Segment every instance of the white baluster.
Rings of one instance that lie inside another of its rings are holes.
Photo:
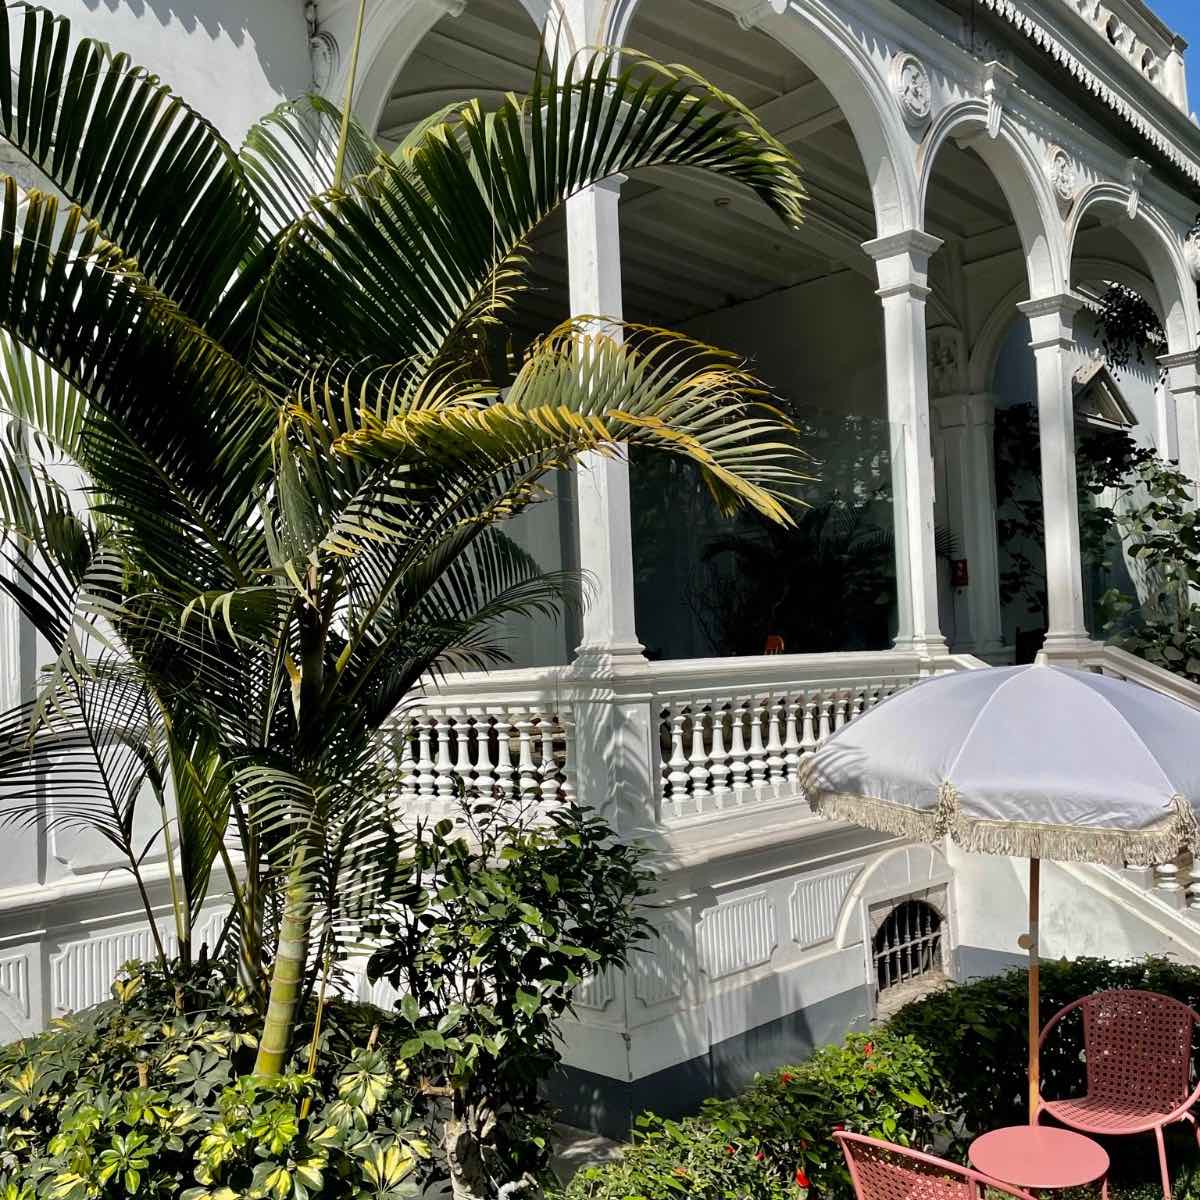
[[[818,745],[816,733],[816,722],[817,704],[815,700],[810,697],[804,702],[801,742],[801,748],[802,754],[811,754],[817,749]]]
[[[746,714],[745,702],[739,700],[735,697],[731,704],[731,732],[730,749],[732,788],[735,802],[740,804],[745,801],[749,787],[748,779],[749,771],[744,735],[744,729]]]
[[[755,790],[760,790],[766,786],[767,766],[762,728],[763,718],[769,710],[763,705],[751,700],[749,710],[751,720],[749,753],[752,783]]]
[[[831,722],[832,703],[829,697],[826,695],[821,698],[818,731],[818,745],[824,744],[832,733]]]
[[[705,701],[697,700],[690,707],[692,728],[689,775],[692,782],[692,796],[697,813],[703,811],[705,806],[704,801],[710,796],[710,779],[707,754],[704,740],[705,712]]]
[[[418,737],[418,758],[416,766],[418,773],[418,790],[423,811],[428,812],[435,798],[437,778],[435,772],[435,763],[432,756],[431,743],[435,722],[433,717],[426,715],[417,719]]]
[[[488,714],[485,712],[476,718],[474,727],[476,750],[476,787],[479,797],[486,801],[494,800],[495,781],[491,756],[490,739],[491,728]]]
[[[437,742],[437,754],[435,768],[437,775],[436,785],[438,801],[443,810],[448,810],[455,796],[454,765],[450,752],[451,732],[452,725],[447,715],[440,715],[435,720],[435,726]]]
[[[850,719],[852,720],[858,717],[862,713],[863,709],[864,689],[860,686],[856,686],[853,690],[852,695],[850,713]]]
[[[776,698],[773,703],[769,702],[765,710],[768,722],[768,734],[766,750],[770,784],[777,787],[783,782],[785,761],[782,735],[786,709],[783,700]]]
[[[729,754],[725,747],[725,721],[726,701],[717,698],[712,706],[711,761],[712,791],[715,807],[721,809],[730,793],[729,780],[730,770],[727,764]]]
[[[453,714],[453,728],[455,744],[454,772],[458,779],[464,795],[472,796],[476,793],[473,778],[473,769],[470,756],[470,743],[473,739],[469,714],[455,710]]]
[[[497,739],[497,759],[496,772],[501,801],[505,802],[511,800],[514,794],[514,773],[511,738],[512,726],[508,710],[502,710],[497,713],[494,727]]]
[[[1159,891],[1171,893],[1176,893],[1180,891],[1182,886],[1180,880],[1180,869],[1177,862],[1171,861],[1153,866],[1154,888]]]
[[[575,731],[572,712],[568,709],[560,713],[559,722],[562,734],[564,751],[563,767],[562,795],[564,803],[573,803],[578,795],[577,778]]]
[[[415,734],[416,724],[412,718],[404,717],[397,724],[399,744],[398,767],[401,801],[405,808],[410,808],[419,796],[418,786],[419,780],[416,761],[413,751],[413,739]]]
[[[802,744],[798,735],[798,718],[801,706],[794,697],[787,702],[787,710],[785,736],[783,747],[786,779],[791,783],[797,782],[802,749]]]
[[[555,720],[552,716],[542,714],[538,720],[538,726],[541,737],[541,759],[539,770],[541,781],[540,788],[543,804],[548,805],[556,804],[559,799],[559,773],[554,751]]]
[[[515,726],[518,736],[518,748],[519,794],[524,801],[532,798],[530,794],[538,790],[538,781],[536,768],[532,755],[532,741],[531,732],[533,727],[529,712],[521,709],[516,715]]]
[[[689,761],[684,751],[684,724],[686,717],[682,706],[677,707],[673,705],[671,711],[671,755],[667,765],[668,769],[667,779],[669,788],[669,797],[676,816],[682,815],[687,797],[687,791],[689,780]]]
[[[845,724],[847,720],[848,700],[847,694],[843,692],[837,692],[834,698],[834,727],[835,731],[841,729]]]

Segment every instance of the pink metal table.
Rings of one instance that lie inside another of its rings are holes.
[[[1101,1182],[1101,1196],[1107,1200],[1107,1175],[1110,1159],[1102,1146],[1084,1135],[1060,1128],[1037,1125],[1020,1125],[997,1129],[982,1135],[971,1143],[968,1153],[972,1167],[995,1180],[1028,1190],[1068,1188]]]

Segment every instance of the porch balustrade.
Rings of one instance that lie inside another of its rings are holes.
[[[644,825],[674,826],[799,796],[800,762],[850,719],[916,681],[925,672],[974,666],[974,660],[949,656],[931,662],[900,651],[818,655],[769,656],[668,662],[624,661],[610,672],[589,673],[578,665],[457,676],[430,687],[394,717],[386,732],[399,776],[399,799],[408,813],[437,817],[452,811],[459,797],[523,798],[549,804],[580,796],[580,779],[603,779],[599,764],[581,761],[582,747],[603,745],[603,737],[589,736],[588,723],[599,729],[619,710],[621,736],[640,747],[633,784]],[[584,795],[585,802],[601,808],[605,797]]]

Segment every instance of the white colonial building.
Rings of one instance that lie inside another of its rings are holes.
[[[701,501],[689,474],[659,464],[605,460],[556,483],[556,498],[528,518],[520,535],[547,568],[577,564],[591,575],[595,595],[577,619],[513,628],[514,669],[448,683],[395,739],[413,806],[436,810],[461,779],[576,793],[661,852],[660,939],[627,976],[598,979],[582,994],[558,1094],[572,1118],[617,1130],[638,1107],[678,1108],[839,1033],[930,976],[991,971],[1016,956],[1024,873],[1006,859],[970,859],[811,818],[797,792],[797,764],[830,730],[922,674],[1013,660],[1044,640],[1047,654],[1127,676],[1200,705],[1197,689],[1096,642],[1095,592],[1112,581],[1136,589],[1136,571],[1098,577],[1081,552],[1074,458],[1085,429],[1120,427],[1200,481],[1200,332],[1193,227],[1200,204],[1200,131],[1189,109],[1181,41],[1139,0],[560,0],[369,0],[354,99],[359,116],[387,145],[438,106],[473,95],[488,101],[526,86],[547,25],[573,46],[623,45],[690,66],[746,102],[803,163],[810,200],[803,229],[787,232],[749,196],[694,173],[657,171],[592,187],[538,234],[520,331],[529,337],[572,311],[673,326],[744,353],[811,437],[811,515],[789,542],[745,522],[724,528]],[[357,8],[354,0],[50,0],[50,6],[165,77],[236,142],[262,112],[311,86],[342,95]],[[105,995],[112,968],[148,944],[131,890],[100,844],[83,837],[6,831],[0,863],[0,1032],[25,1031]],[[1185,863],[1148,872],[1048,867],[1042,937],[1046,954],[1171,952],[1200,960],[1200,925],[1189,910]],[[1158,358],[1111,372],[1097,359],[1095,300],[1113,283],[1133,289],[1155,309],[1167,337]],[[10,698],[31,684],[37,653],[10,614],[0,649]],[[1041,544],[1004,536],[1006,504],[1041,490]],[[1034,464],[1013,479],[1014,435]]]

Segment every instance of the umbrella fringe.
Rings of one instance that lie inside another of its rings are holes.
[[[1172,797],[1173,812],[1156,827],[1135,830],[979,820],[963,815],[956,790],[948,782],[939,788],[937,809],[920,811],[872,797],[847,793],[820,793],[810,797],[813,808],[826,818],[846,820],[885,833],[931,842],[947,835],[967,851],[1069,862],[1097,862],[1143,866],[1174,859],[1181,850],[1196,845],[1198,832],[1196,816],[1183,796]]]
[[[824,817],[835,820],[843,820],[882,832],[913,839],[930,841],[938,839],[946,832],[941,811],[920,811],[877,798],[847,793],[825,793],[812,797],[813,809]]]

